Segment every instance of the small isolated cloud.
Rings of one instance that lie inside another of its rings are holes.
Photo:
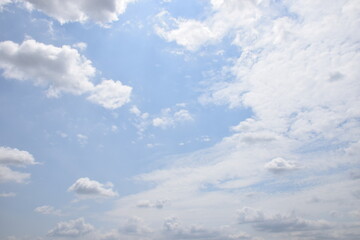
[[[30,81],[37,85],[48,87],[47,92],[47,96],[52,97],[57,97],[63,92],[79,95],[92,89],[93,85],[89,80],[95,73],[95,68],[91,65],[91,61],[80,55],[77,50],[66,45],[59,47],[48,45],[29,39],[20,44],[9,41],[0,42],[0,68],[4,69],[3,74],[4,78],[14,79],[22,81]]]
[[[54,215],[58,216],[62,215],[62,214],[61,210],[55,209],[54,207],[45,205],[44,206],[40,206],[34,209],[35,212],[46,215]]]
[[[169,108],[165,109],[163,109],[162,112],[161,116],[154,118],[153,117],[152,124],[154,127],[159,127],[165,129],[169,127],[175,126],[176,124],[193,120],[193,118],[189,111],[185,109],[182,109],[174,112],[174,111]]]
[[[12,170],[9,166],[18,167],[25,167],[25,166],[37,164],[34,158],[29,152],[20,150],[16,148],[0,147],[0,183],[9,182],[23,183],[32,176],[28,173],[24,173]]]
[[[102,106],[105,108],[110,109],[115,109],[120,107],[130,101],[130,97],[132,89],[130,86],[123,85],[120,81],[107,80],[103,80],[102,82],[95,87],[91,94],[87,99],[92,102]]]
[[[93,226],[85,222],[83,218],[79,218],[74,220],[70,220],[66,222],[59,222],[56,227],[48,232],[48,236],[55,237],[70,237],[74,238],[86,235],[94,230]]]
[[[5,197],[3,198],[12,197],[16,196],[16,194],[17,193],[11,192],[7,193],[0,193],[0,197]]]
[[[110,183],[104,184],[102,184],[96,181],[90,179],[86,177],[87,178],[80,178],[72,185],[68,188],[69,193],[70,192],[75,192],[78,197],[83,198],[108,198],[117,196],[119,195],[115,192],[114,192],[112,188],[114,186]]]
[[[140,200],[142,201],[137,201],[139,202],[135,205],[139,208],[153,208],[162,209],[164,206],[166,202],[165,200],[150,201],[148,200]]]
[[[77,137],[77,141],[82,145],[83,145],[87,144],[88,140],[88,137],[85,135],[81,134],[77,134],[76,137]]]
[[[266,215],[262,210],[254,209],[249,207],[245,207],[238,211],[238,222],[241,224],[245,224],[249,223],[253,225],[257,230],[265,232],[293,232],[313,230],[323,229],[327,229],[331,227],[331,224],[323,220],[309,220],[297,217],[293,215],[288,216],[279,214],[275,215]]]
[[[78,1],[66,0],[54,0],[50,1],[36,0],[17,0],[23,2],[24,2],[26,7],[30,10],[34,9],[42,12],[58,21],[62,24],[69,22],[78,22],[83,23],[88,21],[92,21],[102,26],[106,26],[106,24],[113,22],[118,20],[118,16],[125,12],[128,4],[136,0],[98,0],[86,1],[82,0]]]
[[[271,172],[277,174],[292,171],[298,169],[298,168],[295,163],[292,162],[282,158],[278,157],[273,159],[264,166],[267,170]]]

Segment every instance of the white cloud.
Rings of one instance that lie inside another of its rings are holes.
[[[5,165],[9,165],[14,166],[23,167],[27,165],[32,165],[37,164],[34,158],[29,152],[20,150],[16,148],[2,147],[0,147],[0,164]]]
[[[25,167],[25,166],[37,164],[34,158],[29,152],[20,150],[16,148],[0,147],[0,183],[9,182],[24,183],[32,176],[28,173],[24,173],[12,170],[9,166],[20,167]]]
[[[282,173],[287,172],[298,169],[298,168],[295,163],[279,157],[273,159],[272,160],[264,165],[265,168],[270,171],[276,174],[278,173]]]
[[[26,80],[31,81],[36,85],[44,86],[48,87],[47,95],[51,97],[56,97],[65,92],[79,95],[92,89],[93,85],[89,80],[95,73],[95,68],[91,65],[91,61],[80,55],[77,50],[65,45],[61,47],[40,43],[32,39],[24,41],[21,45],[10,41],[0,42],[0,67],[4,70],[3,77],[22,81]]]
[[[136,0],[90,0],[92,1],[84,0],[75,1],[69,0],[19,0],[25,3],[26,7],[30,10],[35,9],[40,11],[57,20],[62,24],[69,22],[79,22],[83,23],[87,21],[92,21],[100,25],[105,26],[107,24],[118,20],[119,15],[123,14],[126,9],[128,4]]]
[[[81,198],[107,198],[114,197],[118,195],[116,192],[114,192],[112,188],[113,186],[111,183],[103,184],[93,180],[91,180],[88,178],[79,178],[75,183],[68,188],[69,193],[70,192],[74,192]]]
[[[29,179],[31,175],[28,173],[21,173],[23,172],[14,171],[8,167],[6,166],[0,165],[0,183],[9,182],[24,183]]]
[[[185,226],[180,223],[177,218],[173,217],[172,218],[168,218],[164,221],[163,228],[163,233],[166,239],[200,239],[223,240],[250,240],[254,239],[249,235],[245,233],[228,234],[218,230],[209,229],[202,226],[194,225],[189,226]]]
[[[34,211],[38,213],[40,213],[46,215],[52,215],[61,216],[62,214],[61,210],[55,209],[54,207],[46,205],[42,206],[40,206],[35,208]]]
[[[166,202],[165,200],[150,201],[148,200],[141,200],[137,202],[136,206],[139,208],[153,208],[162,209],[164,206]]]
[[[3,11],[4,7],[3,6],[12,2],[12,0],[0,0],[0,12]]]
[[[79,49],[81,51],[82,51],[86,50],[87,46],[88,45],[84,42],[79,42],[77,43],[72,45],[73,47]]]
[[[173,41],[191,51],[196,50],[203,45],[211,43],[215,43],[222,39],[229,31],[236,29],[240,29],[246,26],[252,26],[260,18],[262,14],[257,5],[263,5],[267,6],[267,1],[256,1],[256,2],[249,0],[240,1],[234,0],[229,0],[227,1],[210,1],[214,12],[215,13],[203,21],[179,18],[177,19],[171,17],[168,12],[164,11],[158,14],[157,18],[159,22],[155,29],[158,35],[169,41]],[[169,26],[170,22],[172,26]]]
[[[91,94],[87,99],[92,102],[100,105],[108,109],[115,109],[120,107],[130,101],[130,97],[132,89],[130,86],[123,85],[120,81],[107,80],[103,80],[101,83],[96,86],[95,87],[91,93]]]
[[[0,197],[4,197],[4,198],[8,197],[12,197],[16,196],[16,193],[12,192],[8,192],[10,193],[0,193]]]
[[[40,43],[31,39],[23,41],[20,45],[11,41],[0,42],[0,67],[3,71],[2,75],[6,78],[24,81],[31,81],[34,85],[39,86],[47,87],[46,93],[48,97],[58,97],[63,93],[69,93],[77,95],[89,93],[88,100],[109,109],[115,109],[120,107],[129,101],[132,88],[121,83],[122,82],[111,80],[103,80],[100,84],[95,85],[91,82],[91,78],[95,75],[96,70],[92,65],[90,60],[80,54],[77,49],[65,45],[61,47]],[[85,47],[82,42],[75,47]]]
[[[141,116],[141,112],[139,108],[138,107],[134,105],[134,106],[131,107],[130,110],[131,113],[137,116]]]
[[[78,141],[81,145],[86,145],[88,141],[88,137],[85,135],[81,134],[77,134],[76,136]]]
[[[189,111],[185,109],[181,109],[177,111],[174,112],[172,109],[168,108],[167,109],[163,109],[161,114],[159,117],[153,118],[152,123],[153,127],[159,127],[164,129],[170,127],[174,126],[179,123],[191,121],[193,121],[193,118]]]
[[[79,218],[74,220],[70,220],[66,222],[59,222],[54,229],[53,229],[48,232],[48,236],[55,237],[69,237],[74,238],[86,235],[94,230],[94,227],[90,224],[86,223],[83,218]]]
[[[269,232],[290,232],[305,231],[317,229],[327,229],[332,227],[331,224],[323,220],[310,220],[299,218],[293,215],[287,216],[278,214],[273,216],[269,216],[265,214],[260,210],[254,209],[248,207],[244,207],[244,208],[238,211],[238,220],[240,224],[248,223],[252,223],[254,227],[260,231]]]
[[[132,217],[126,220],[126,221],[119,229],[120,232],[129,235],[147,235],[151,233],[153,231],[147,226],[146,226],[143,220],[144,219],[142,219],[138,217]]]

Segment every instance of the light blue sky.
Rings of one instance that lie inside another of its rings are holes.
[[[277,240],[281,239],[300,240],[330,239],[353,240],[360,238],[359,180],[360,132],[360,89],[359,16],[360,4],[355,0],[314,1],[236,0],[105,0],[79,1],[37,0],[0,1],[0,239],[44,239],[144,240],[179,239],[238,240]]]

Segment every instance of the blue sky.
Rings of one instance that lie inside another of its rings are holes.
[[[236,0],[81,0],[0,0],[0,210],[0,238],[8,240],[50,239],[131,240],[191,239],[226,240],[306,240],[329,239],[354,240],[360,237],[359,181],[360,177],[360,125],[359,16],[360,4],[355,0],[314,1]]]

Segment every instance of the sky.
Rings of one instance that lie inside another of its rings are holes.
[[[119,0],[0,0],[0,239],[9,240],[198,240],[359,240],[360,233],[360,0]]]

